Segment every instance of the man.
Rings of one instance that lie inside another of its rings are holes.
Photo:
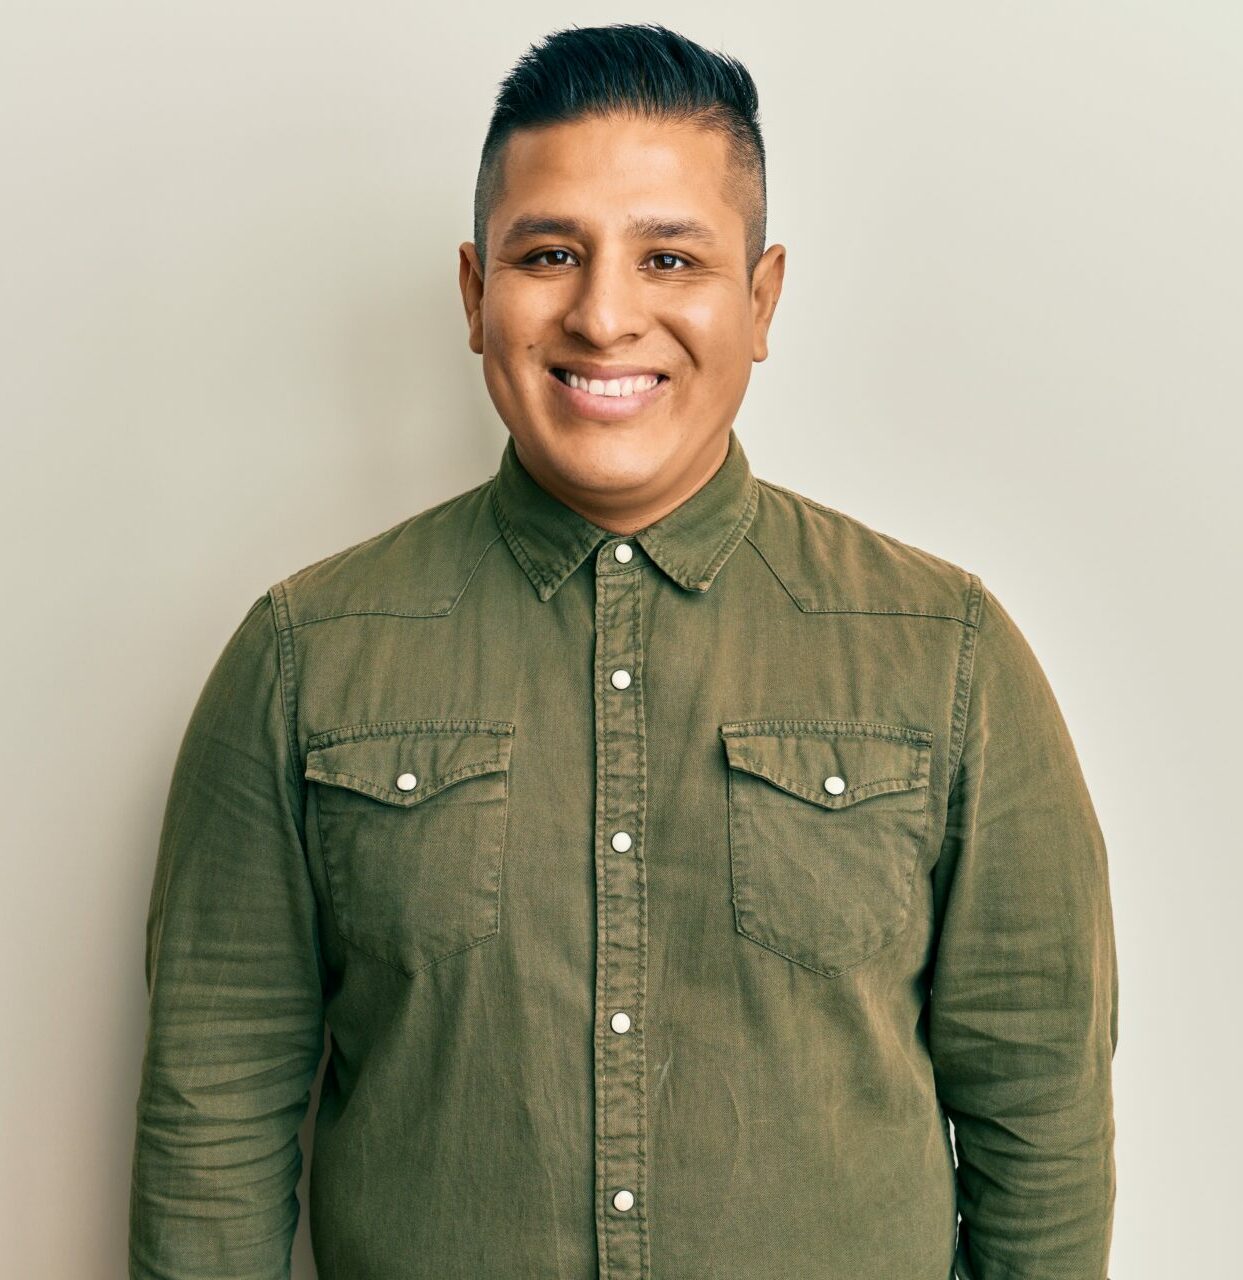
[[[765,241],[764,161],[753,81],[741,65],[657,26],[563,30],[530,51],[503,85],[480,165],[474,241],[460,246],[460,279],[470,341],[509,439],[489,480],[277,583],[252,604],[208,679],[178,754],[147,930],[150,1012],[133,1179],[130,1275],[145,1278],[287,1276],[301,1157],[297,1142],[327,1020],[332,1046],[316,1121],[309,1218],[320,1280],[517,1277],[689,1280],[1088,1280],[1106,1275],[1114,1197],[1111,1064],[1117,1033],[1117,982],[1105,846],[1063,718],[1030,647],[979,576],[753,475],[732,424],[781,294],[785,249]]]

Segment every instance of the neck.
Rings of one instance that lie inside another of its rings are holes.
[[[712,440],[687,463],[673,488],[666,487],[667,475],[658,475],[663,487],[658,494],[617,493],[613,495],[567,487],[529,462],[515,439],[515,450],[522,465],[544,489],[584,518],[612,533],[628,535],[655,523],[684,502],[707,483],[723,463],[728,452],[729,434],[722,440]]]

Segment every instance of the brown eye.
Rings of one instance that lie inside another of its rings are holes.
[[[662,261],[667,262],[671,260],[677,262],[681,262],[689,267],[689,261],[677,254],[669,253],[657,253],[652,255],[649,260],[660,262]],[[669,269],[663,267],[660,273],[669,273]]]
[[[573,256],[568,250],[557,248],[544,250],[530,256],[524,261],[531,264],[542,265],[538,260],[556,254]],[[546,265],[552,265],[556,266],[567,265],[563,262],[555,262]]]

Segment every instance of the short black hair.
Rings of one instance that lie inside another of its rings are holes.
[[[559,29],[531,46],[502,82],[483,146],[474,197],[474,241],[482,267],[486,262],[487,221],[503,194],[504,144],[516,130],[578,120],[586,117],[631,114],[658,120],[687,121],[726,135],[730,159],[726,190],[745,218],[747,270],[750,277],[764,250],[766,231],[766,170],[755,83],[745,66],[732,56],[712,51],[659,24],[620,24]]]

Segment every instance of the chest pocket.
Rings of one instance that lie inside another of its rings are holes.
[[[829,978],[862,962],[893,940],[907,925],[913,876],[923,846],[933,738],[929,730],[861,721],[761,720],[726,723],[720,727],[728,765],[728,813],[732,888],[736,930],[753,941]]]
[[[448,719],[388,722],[333,730],[310,737],[305,771],[334,912],[340,935],[358,948],[410,975],[497,935],[500,928],[500,894],[508,801],[508,773],[514,725],[504,721]]]

